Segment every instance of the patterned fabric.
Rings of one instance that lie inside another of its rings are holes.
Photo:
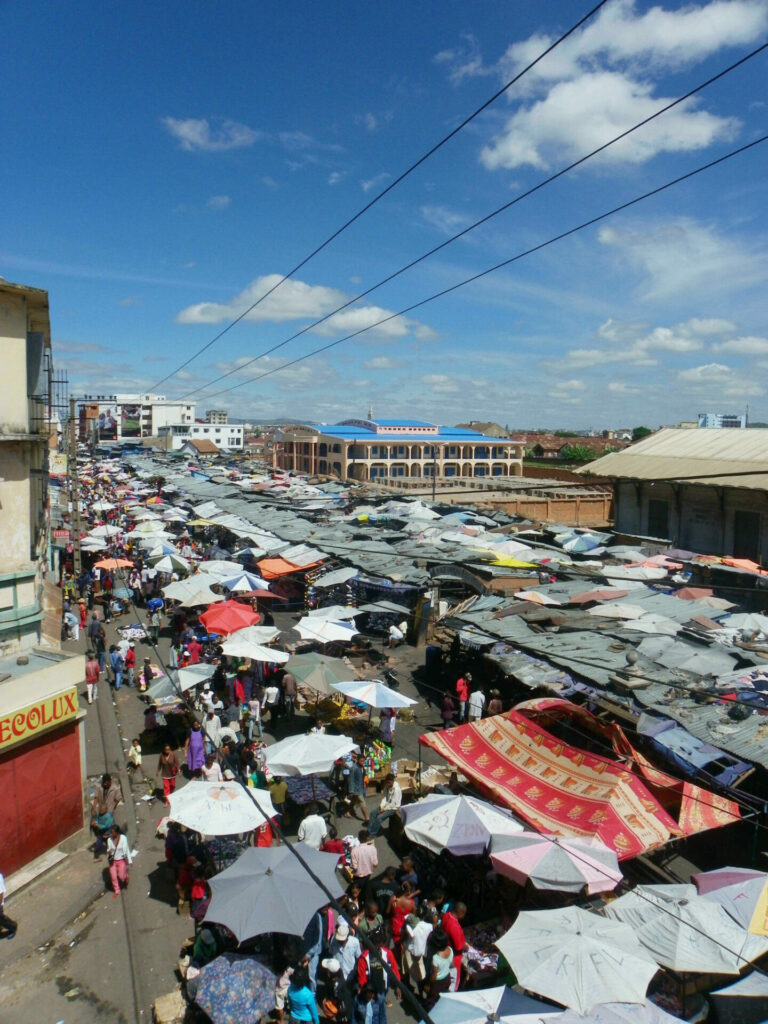
[[[517,711],[478,721],[449,731],[422,735],[420,741],[460,768],[482,790],[493,795],[540,831],[560,835],[597,836],[623,860],[657,848],[680,831],[676,823],[644,785],[617,763],[563,743]]]

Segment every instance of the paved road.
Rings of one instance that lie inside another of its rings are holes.
[[[124,688],[116,694],[102,683],[99,699],[89,710],[86,722],[86,752],[88,776],[94,781],[106,770],[120,775],[127,800],[117,814],[138,854],[132,869],[130,888],[118,899],[113,899],[106,885],[104,858],[96,859],[88,847],[80,850],[19,898],[15,908],[25,907],[17,939],[0,947],[0,1024],[24,1024],[28,1022],[79,1024],[148,1024],[153,1000],[176,986],[176,962],[181,943],[193,932],[191,922],[175,914],[175,891],[165,869],[163,842],[155,838],[156,825],[163,813],[161,801],[144,802],[147,783],[128,781],[124,757],[131,740],[143,728],[143,707],[135,690]],[[437,711],[425,712],[423,700],[417,710],[417,724],[398,726],[396,756],[418,758],[418,733],[436,725]],[[423,654],[405,646],[394,652],[401,676],[403,692],[416,697],[409,671],[419,663]],[[305,732],[308,720],[300,714],[293,723],[278,726],[280,738],[288,732]],[[85,893],[93,900],[83,913],[68,900],[68,893]],[[397,860],[383,837],[378,843],[381,866]],[[397,1003],[389,1013],[392,1024],[406,1019]],[[155,756],[145,750],[145,771],[154,775]],[[85,640],[66,648],[85,650]],[[111,643],[114,624],[107,631]],[[160,644],[165,654],[168,642]]]

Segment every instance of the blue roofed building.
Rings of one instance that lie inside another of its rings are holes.
[[[327,475],[346,480],[407,483],[430,479],[473,478],[522,476],[523,440],[490,437],[470,429],[442,426],[416,419],[374,419],[370,417],[366,419],[349,419],[333,425],[313,424],[282,427],[275,438],[274,463],[276,467],[301,473]]]

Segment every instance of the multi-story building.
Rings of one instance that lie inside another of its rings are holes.
[[[747,414],[698,413],[697,419],[699,428],[717,429],[730,428],[743,429],[747,427]]]
[[[208,410],[206,413],[207,422],[213,424],[228,424],[228,412],[225,410]]]
[[[272,464],[277,468],[311,474],[321,474],[362,481],[412,480],[466,477],[473,478],[522,476],[523,442],[508,438],[489,437],[471,429],[439,426],[425,421],[391,419],[377,420],[369,419],[349,419],[334,425],[284,426],[276,432]]]
[[[0,534],[4,559],[0,568],[0,807],[3,871],[8,875],[82,828],[83,822],[84,741],[80,725],[83,714],[78,707],[78,688],[84,677],[84,658],[60,651],[60,590],[45,579],[49,548],[48,443],[53,427],[49,413],[53,380],[48,292],[0,280],[0,341],[3,357],[3,374],[0,386]],[[58,597],[54,607],[45,609],[45,595]],[[53,624],[53,631],[45,626],[46,619]]]
[[[195,422],[191,424],[172,424],[161,427],[158,432],[157,436],[160,446],[166,450],[181,450],[187,440],[211,440],[221,452],[242,451],[244,446],[244,429],[242,425],[228,424],[217,424],[201,422]]]
[[[165,395],[143,394],[114,394],[110,395],[86,395],[79,403],[79,434],[81,441],[94,440],[98,442],[110,442],[158,436],[161,428],[173,424],[192,424],[195,419],[195,403],[169,399]]]

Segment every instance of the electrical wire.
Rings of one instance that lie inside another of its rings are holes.
[[[178,367],[155,384],[151,390],[173,377],[214,344],[278,288],[325,248],[455,136],[537,65],[541,61],[596,14],[609,0],[601,0],[597,4],[474,111],[393,180],[358,211],[265,292],[251,305]]]
[[[341,312],[471,232],[591,159],[722,78],[768,48],[768,43],[764,43],[729,66],[616,136],[538,183],[532,187],[432,248],[320,318],[302,328],[284,340],[274,345],[243,363],[208,382],[200,385],[183,396],[183,401],[233,375],[242,373],[245,368],[280,349],[308,332],[313,330]]]
[[[231,392],[239,388],[259,381],[326,351],[448,295],[520,260],[559,242],[638,204],[752,149],[768,140],[768,133],[754,140],[636,197],[614,207],[517,254],[458,282],[396,312],[383,317],[377,321],[272,369],[227,388],[212,393],[207,399]]]

